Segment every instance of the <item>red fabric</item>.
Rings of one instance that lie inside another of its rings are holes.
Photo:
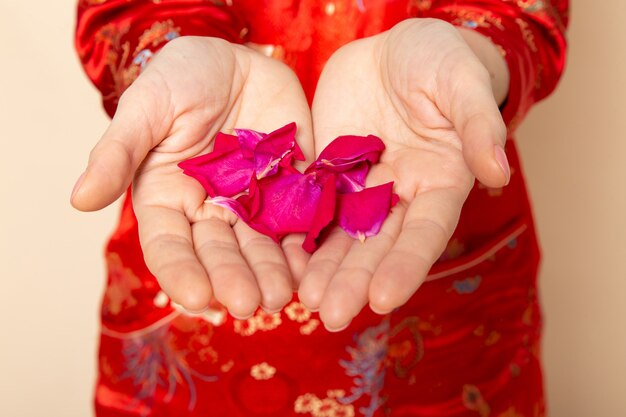
[[[125,199],[119,225],[107,247],[108,280],[102,306],[102,331],[95,403],[98,416],[212,416],[223,417],[282,416],[391,416],[395,417],[440,416],[543,416],[545,411],[539,353],[541,322],[536,286],[539,252],[523,178],[513,139],[506,146],[513,173],[510,185],[502,190],[475,186],[464,208],[459,226],[440,261],[431,270],[430,279],[405,306],[383,318],[365,309],[343,333],[326,333],[316,314],[308,313],[296,299],[282,312],[270,316],[261,312],[245,322],[231,319],[218,304],[201,316],[189,316],[170,303],[144,264],[130,198]],[[116,101],[156,50],[174,37],[188,35],[218,36],[232,41],[274,45],[273,55],[294,67],[310,100],[322,67],[334,50],[353,39],[377,33],[410,16],[438,18],[482,32],[500,46],[511,71],[510,93],[503,111],[511,132],[532,105],[553,91],[564,65],[568,0],[341,0],[326,4],[308,0],[213,0],[81,0],[75,43],[87,74],[102,92],[109,115],[114,112]]]

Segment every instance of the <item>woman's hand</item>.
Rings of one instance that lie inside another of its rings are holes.
[[[375,312],[387,313],[406,302],[425,279],[431,266],[440,256],[456,226],[460,212],[476,177],[488,187],[502,187],[508,182],[510,174],[503,148],[506,137],[506,129],[499,111],[490,74],[477,55],[454,27],[441,21],[428,19],[411,19],[403,22],[389,31],[374,37],[352,42],[335,53],[328,62],[319,81],[312,109],[316,149],[318,153],[335,137],[344,134],[377,135],[385,142],[386,150],[368,178],[371,186],[393,180],[401,201],[392,210],[380,233],[362,243],[351,238],[340,229],[335,230],[311,257],[299,289],[300,300],[311,309],[318,309],[325,326],[333,331],[345,327],[368,302]],[[500,85],[507,76],[505,63],[500,56],[495,61],[495,83]],[[498,51],[487,41],[467,35],[475,46],[486,43],[491,50],[479,55],[493,57]]]
[[[310,111],[297,77],[284,65],[247,48],[213,38],[183,37],[172,41],[162,49],[120,99],[117,111],[108,129],[91,152],[87,169],[75,187],[71,200],[75,208],[85,211],[98,210],[112,203],[133,183],[133,204],[139,227],[140,240],[147,266],[173,301],[192,311],[205,309],[213,294],[234,316],[242,318],[251,315],[259,305],[270,311],[281,309],[293,297],[292,273],[303,269],[308,257],[300,247],[302,239],[297,236],[287,236],[281,246],[249,228],[228,210],[205,203],[206,194],[200,184],[183,174],[177,164],[184,160],[211,151],[213,137],[220,131],[230,132],[235,127],[270,132],[292,121],[298,123],[298,142],[309,160],[313,155]]]

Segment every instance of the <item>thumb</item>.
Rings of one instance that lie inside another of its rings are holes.
[[[108,128],[90,153],[87,168],[77,181],[72,192],[70,201],[75,208],[82,211],[94,211],[106,207],[122,195],[131,183],[135,172],[150,150],[160,142],[165,135],[169,124],[168,117],[169,102],[165,99],[168,94],[160,94],[142,82],[140,78],[130,86],[120,98],[116,112]]]
[[[453,101],[451,119],[461,139],[465,161],[474,176],[483,184],[489,187],[501,187],[507,185],[510,179],[510,170],[504,147],[507,136],[507,129],[493,95],[489,82],[482,83],[474,81],[463,85],[460,89],[461,93]]]

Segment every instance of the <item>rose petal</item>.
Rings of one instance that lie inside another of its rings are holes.
[[[194,178],[201,183],[209,196],[214,197],[218,195],[228,197],[234,196],[248,188],[254,165],[253,162],[244,158],[238,146],[233,148],[226,138],[229,135],[223,135],[222,140],[219,144],[219,150],[184,161],[178,164],[185,174]]]
[[[267,137],[267,134],[248,129],[234,129],[239,145],[244,156],[249,159],[254,159],[254,152],[256,147],[260,141]]]
[[[316,161],[308,167],[304,173],[317,172],[319,180],[323,182],[330,173],[336,174],[337,182],[337,192],[342,193],[348,193],[362,190],[365,185],[365,179],[369,171],[369,167],[378,161],[382,152],[385,148],[384,143],[376,136],[370,135],[366,137],[360,136],[341,136],[332,141],[321,153]]]
[[[351,168],[355,164],[362,161],[367,161],[371,164],[377,163],[381,153],[386,148],[381,139],[373,135],[363,136],[346,135],[338,137],[329,144],[320,154],[316,161],[321,169],[323,167],[341,172]]]
[[[248,189],[253,172],[259,178],[277,174],[280,163],[284,160],[282,166],[291,168],[290,164],[292,159],[304,158],[295,140],[296,124],[291,123],[269,134],[265,134],[248,129],[235,129],[237,136],[218,133],[214,143],[214,150],[210,153],[184,161],[179,164],[185,174],[194,178],[200,182],[210,196],[218,196],[232,197]]]
[[[337,200],[336,180],[332,174],[327,179],[326,183],[322,187],[320,198],[310,226],[302,246],[306,252],[313,253],[319,245],[319,241],[322,240],[324,232],[334,219],[335,215]]]
[[[206,200],[205,203],[213,204],[227,209],[231,211],[244,221],[245,221],[249,218],[248,207],[244,204],[238,199],[227,197],[217,196]]]
[[[338,202],[338,223],[350,236],[362,240],[366,237],[372,236],[378,233],[384,221],[388,215],[391,207],[397,203],[397,195],[393,194],[393,182],[389,182],[375,187],[370,187],[358,192],[339,195]]]
[[[241,196],[236,199],[218,197],[207,201],[229,209],[252,228],[270,237],[278,242],[284,236],[290,233],[305,232],[310,228],[321,193],[321,187],[317,184],[313,175],[286,173],[258,180],[253,178],[250,184],[250,194]]]
[[[214,144],[213,151],[207,155],[212,155],[212,159],[215,159],[220,156],[226,153],[237,150],[240,147],[238,137],[220,132],[218,132],[214,140]]]
[[[262,178],[276,174],[280,163],[283,167],[291,166],[292,160],[304,160],[303,154],[296,141],[296,130],[297,128],[295,123],[291,123],[270,133],[262,140],[257,145],[254,151],[255,169],[257,178]]]
[[[250,207],[252,203],[248,195],[242,195],[236,199],[219,196],[206,200],[206,203],[213,204],[227,209],[231,211],[252,228],[260,233],[273,238],[274,240],[278,241],[279,239],[278,235],[270,228],[266,227],[263,223],[256,222],[250,214]]]
[[[291,173],[264,178],[258,181],[256,185],[255,193],[250,195],[253,204],[258,204],[258,209],[248,224],[254,228],[257,224],[273,232],[271,237],[277,241],[284,236],[290,233],[306,232],[311,225],[321,193],[321,188],[316,182],[314,176],[300,173]]]
[[[212,198],[206,201],[230,210],[254,229],[278,241],[288,233],[307,232],[303,246],[308,252],[313,252],[335,219],[346,232],[353,237],[361,239],[378,233],[391,208],[399,199],[393,192],[393,183],[365,189],[364,185],[370,166],[378,161],[385,147],[382,141],[374,136],[341,136],[331,143],[303,175],[292,166],[293,159],[304,160],[304,156],[295,139],[296,123],[291,123],[267,135],[248,129],[235,129],[236,136],[219,133],[215,138],[214,149],[211,153],[179,163],[185,173],[199,180]],[[249,193],[230,198],[247,190]]]

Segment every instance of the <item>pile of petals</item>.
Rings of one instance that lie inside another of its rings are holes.
[[[291,123],[269,134],[243,129],[235,129],[235,135],[218,133],[211,153],[183,161],[178,165],[185,173],[200,182],[210,197],[207,202],[229,209],[252,228],[278,242],[286,235],[292,233],[307,233],[302,247],[311,254],[316,249],[331,226],[337,224],[351,236],[361,240],[378,233],[391,208],[398,202],[398,196],[392,192],[393,182],[365,189],[365,180],[371,165],[377,163],[384,148],[383,142],[377,136],[340,136],[328,145],[314,162],[302,174],[293,165],[294,160],[305,160],[296,142],[296,123]]]

